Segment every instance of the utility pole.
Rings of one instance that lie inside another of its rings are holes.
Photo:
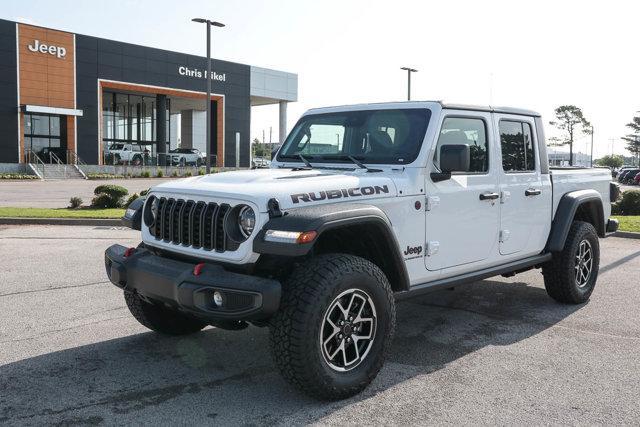
[[[411,73],[417,72],[419,70],[408,67],[401,67],[401,69],[407,71],[407,100],[410,101],[411,99]]]
[[[614,144],[615,138],[610,138],[609,140],[611,143],[611,154],[613,157],[614,153]]]
[[[594,145],[593,147],[594,139],[594,128],[592,124],[591,126],[591,148],[590,161],[590,165],[591,169],[593,166],[593,155]]]

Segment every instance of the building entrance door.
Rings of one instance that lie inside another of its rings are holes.
[[[66,116],[39,114],[24,114],[24,127],[23,125],[25,153],[31,152],[38,156],[44,163],[56,163],[57,161],[66,162],[67,156],[67,123]]]

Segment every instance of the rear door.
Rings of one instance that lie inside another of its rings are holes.
[[[499,222],[498,180],[495,160],[496,154],[491,114],[487,112],[445,110],[444,116],[441,122],[438,139],[431,164],[427,165],[427,170],[431,172],[439,172],[438,154],[441,146],[449,144],[454,145],[462,144],[470,146],[470,166],[468,171],[453,173],[450,179],[435,182],[427,175],[425,184],[427,197],[426,228],[427,247],[425,261],[426,269],[433,270],[451,269],[443,271],[443,277],[453,275],[484,266],[497,254],[497,237]]]
[[[544,247],[550,228],[549,212],[552,202],[551,182],[548,174],[541,174],[540,154],[538,148],[538,140],[534,118],[530,117],[504,114],[494,114],[494,125],[498,133],[501,160],[499,176],[500,182],[500,219],[499,246],[501,255],[517,254],[521,257],[536,254]]]

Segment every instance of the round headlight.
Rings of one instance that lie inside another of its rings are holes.
[[[243,206],[240,210],[238,216],[238,220],[239,228],[242,234],[246,238],[248,238],[254,230],[256,219],[255,214],[252,208],[248,206]]]
[[[153,226],[158,216],[158,211],[159,201],[157,197],[151,196],[148,201],[144,213],[144,220],[145,224],[149,227]]]

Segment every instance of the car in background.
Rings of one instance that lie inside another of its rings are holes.
[[[637,174],[640,173],[640,168],[632,168],[625,171],[619,175],[619,182],[623,184],[630,184],[634,183],[634,179]]]
[[[252,161],[252,168],[269,168],[271,164],[271,160],[261,157],[254,157]]]
[[[141,165],[145,162],[145,158],[148,159],[150,155],[150,151],[146,146],[137,144],[125,143],[112,143],[105,151],[105,163],[110,165],[121,164],[129,164],[137,166]]]
[[[637,173],[633,179],[632,185],[640,185],[640,172],[638,173]]]
[[[205,163],[205,154],[200,151],[200,150],[192,148],[175,148],[177,149],[169,150],[169,154],[171,165],[178,166],[185,166],[190,165],[195,166],[199,166]]]

